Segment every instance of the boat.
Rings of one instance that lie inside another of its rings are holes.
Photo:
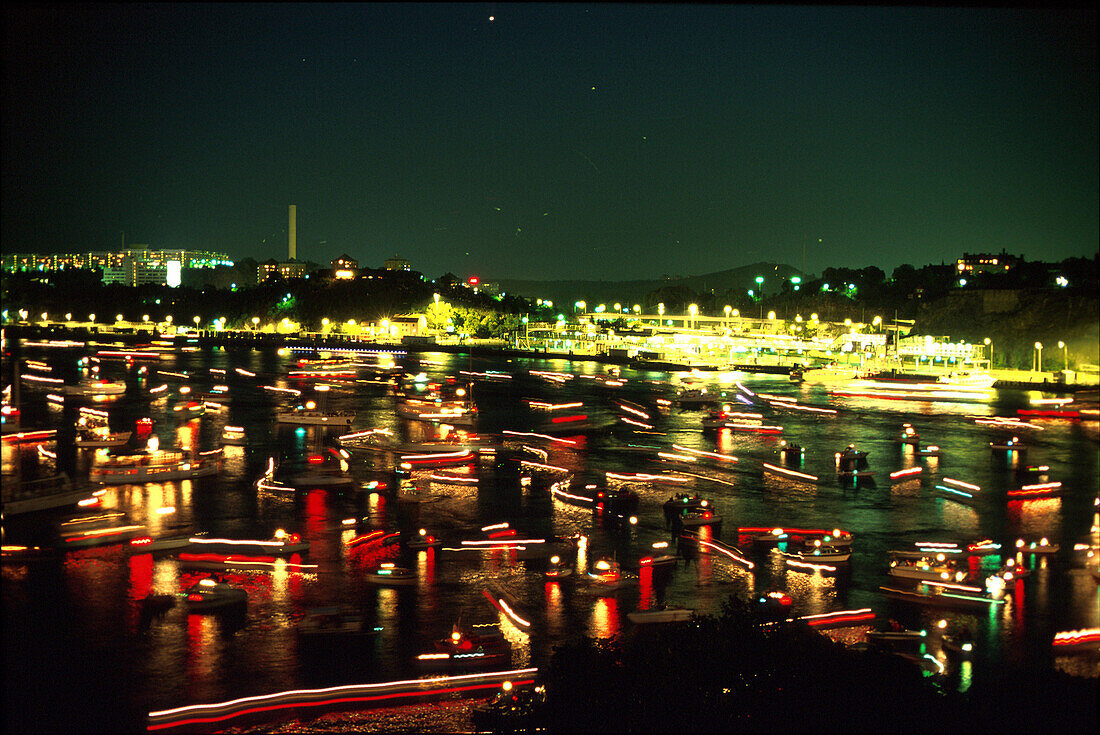
[[[707,405],[712,405],[716,403],[720,400],[718,396],[709,393],[705,386],[694,387],[686,386],[678,390],[673,399],[682,408],[696,408]]]
[[[1004,605],[1005,601],[999,594],[991,593],[975,586],[943,582],[923,581],[914,588],[905,589],[883,586],[879,588],[880,592],[892,598],[919,604],[945,607],[968,608],[982,608],[987,609],[991,606]]]
[[[477,625],[467,628],[458,622],[453,625],[450,637],[435,641],[432,651],[417,655],[417,666],[423,671],[450,671],[485,668],[489,667],[507,669],[511,664],[511,647],[498,625]]]
[[[1050,555],[1057,554],[1060,549],[1060,545],[1050,543],[1048,539],[1044,537],[1037,541],[1028,541],[1022,538],[1017,539],[1015,543],[1015,549],[1016,553],[1023,554]]]
[[[685,493],[678,493],[669,498],[663,505],[666,527],[670,527],[676,517],[686,512],[700,512],[710,508],[709,500],[703,498],[696,493],[692,495]]]
[[[988,443],[993,452],[999,452],[1014,451],[1019,452],[1026,451],[1027,447],[1015,436],[1012,437],[995,440]]]
[[[463,402],[447,403],[409,399],[398,403],[396,411],[403,418],[467,428],[475,426],[477,422],[477,408]]]
[[[364,616],[344,606],[333,605],[309,608],[296,626],[296,632],[301,643],[318,643],[327,642],[343,645],[362,639],[372,639],[379,630],[367,624]]]
[[[623,577],[618,561],[606,558],[600,558],[593,565],[586,575],[596,592],[610,591],[618,589],[629,584],[631,580]]]
[[[546,578],[557,580],[572,576],[574,572],[572,564],[565,560],[562,556],[555,554],[550,557],[544,574]]]
[[[1056,654],[1061,654],[1093,651],[1100,648],[1100,628],[1084,629],[1056,632],[1051,643]]]
[[[387,562],[367,571],[364,575],[364,579],[368,582],[386,586],[402,586],[415,585],[417,580],[416,574],[410,569],[398,567],[393,563]]]
[[[872,629],[866,631],[865,636],[868,642],[885,647],[893,647],[899,645],[917,645],[924,644],[927,640],[927,630],[915,630],[902,628],[896,621],[891,621],[892,626],[884,630]]]
[[[67,395],[94,397],[103,397],[123,395],[126,391],[126,383],[122,381],[92,380],[85,380],[75,385],[63,385],[63,392]]]
[[[725,429],[753,433],[776,434],[783,432],[782,426],[766,424],[763,419],[763,415],[758,413],[733,411],[729,405],[724,405],[719,409],[710,410],[701,420],[702,429]]]
[[[831,564],[845,563],[849,561],[851,556],[851,548],[843,548],[827,544],[822,544],[820,540],[815,540],[812,544],[806,545],[780,553],[783,557],[807,563],[818,564],[818,563]]]
[[[310,542],[303,540],[298,533],[288,533],[282,529],[277,529],[270,539],[234,539],[204,536],[193,536],[188,539],[189,549],[207,554],[236,554],[240,555],[255,554],[276,557],[282,557],[309,552]]]
[[[673,527],[677,532],[682,529],[696,529],[705,526],[716,527],[721,525],[722,521],[722,516],[716,512],[710,509],[695,511],[686,511],[678,515],[673,518]]]
[[[924,447],[915,446],[914,451],[917,456],[934,457],[938,457],[942,456],[942,449],[937,445],[928,445]]]
[[[410,550],[425,550],[431,548],[438,548],[442,545],[442,541],[433,535],[427,532],[426,528],[420,528],[415,536],[412,536],[405,540],[405,546]]]
[[[111,432],[108,427],[88,427],[78,429],[74,442],[77,448],[106,448],[122,446],[128,443],[132,435],[130,431]]]
[[[119,512],[108,512],[91,515],[81,515],[73,516],[59,522],[58,527],[59,548],[65,550],[125,543],[144,532],[145,525],[130,523],[125,513]]]
[[[995,394],[994,379],[987,372],[976,370],[955,372],[941,375],[907,374],[895,370],[879,372],[856,378],[830,391],[831,395],[884,399],[959,402],[981,402],[990,400]]]
[[[639,558],[639,567],[657,567],[676,563],[679,557],[674,554],[666,553],[669,546],[668,541],[659,541],[652,544],[655,553]]]
[[[644,610],[638,610],[628,613],[627,617],[633,623],[638,624],[684,622],[692,620],[694,610],[675,606],[662,606]]]
[[[221,444],[228,446],[243,446],[247,444],[246,436],[244,427],[232,425],[227,425],[223,427],[221,438]]]
[[[189,612],[196,613],[212,612],[243,605],[247,602],[247,592],[243,589],[210,579],[202,579],[184,592],[184,599]]]
[[[833,365],[824,366],[802,369],[801,374],[802,382],[814,384],[838,384],[850,382],[858,376],[859,371],[856,367],[848,366]]]
[[[294,408],[279,410],[276,414],[276,422],[282,423],[302,425],[350,427],[356,415],[354,412],[312,410],[299,406]]]
[[[835,453],[837,475],[841,477],[871,477],[876,473],[868,468],[867,458],[868,452],[857,450],[850,444],[845,450]]]
[[[104,484],[134,484],[196,478],[215,475],[221,470],[221,449],[203,453],[195,457],[187,456],[182,450],[158,450],[122,455],[110,455],[93,465],[89,471],[89,480]]]
[[[920,582],[929,581],[961,583],[965,582],[970,576],[969,572],[961,567],[952,560],[947,558],[945,554],[940,553],[933,556],[927,556],[917,559],[891,559],[889,566],[888,575],[895,579]]]
[[[905,423],[900,434],[897,439],[900,443],[913,445],[915,446],[919,444],[920,436],[909,423]]]
[[[756,606],[758,614],[766,620],[772,621],[788,618],[793,605],[793,600],[789,594],[781,590],[767,590],[756,599]]]

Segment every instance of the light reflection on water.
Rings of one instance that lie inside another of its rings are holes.
[[[358,682],[412,674],[413,657],[445,634],[456,620],[499,623],[515,654],[514,665],[545,665],[553,644],[580,634],[605,636],[629,630],[628,612],[663,601],[715,614],[730,593],[746,598],[767,588],[785,589],[793,596],[796,616],[868,606],[911,627],[941,620],[976,632],[976,662],[1052,660],[1049,641],[1054,631],[1095,625],[1100,608],[1095,580],[1057,558],[1019,556],[1033,575],[1009,590],[1008,604],[985,611],[925,610],[885,600],[876,591],[885,582],[886,552],[919,539],[965,541],[986,537],[1010,544],[1018,537],[1047,537],[1068,549],[1088,530],[1097,476],[1096,437],[1074,425],[1048,421],[1043,431],[1029,430],[1028,462],[1050,463],[1052,480],[1074,475],[1061,498],[1005,502],[1003,492],[1020,484],[1009,470],[1019,458],[994,456],[987,444],[1004,431],[974,423],[973,416],[1012,415],[1019,395],[1004,405],[928,404],[828,397],[822,388],[763,377],[740,377],[748,386],[841,410],[838,416],[782,415],[783,436],[806,448],[804,471],[822,477],[816,485],[761,472],[759,461],[777,461],[778,437],[699,429],[700,412],[673,410],[656,421],[667,436],[640,437],[740,457],[738,465],[657,463],[637,454],[605,452],[604,447],[625,443],[622,437],[592,437],[574,446],[543,442],[547,463],[602,477],[604,471],[682,474],[686,484],[625,483],[639,494],[638,525],[614,530],[585,509],[547,496],[551,475],[544,470],[500,471],[482,462],[467,484],[416,477],[440,498],[413,506],[392,501],[392,490],[351,494],[312,488],[295,494],[256,489],[251,485],[273,455],[292,464],[326,440],[322,433],[272,425],[271,396],[242,381],[229,408],[175,427],[167,406],[118,404],[119,430],[150,414],[164,445],[186,440],[210,447],[226,422],[245,426],[251,446],[227,448],[222,478],[107,488],[101,511],[123,511],[155,537],[199,532],[266,539],[278,526],[301,534],[312,546],[301,561],[320,565],[314,573],[295,572],[282,560],[268,572],[220,573],[186,571],[170,556],[134,555],[121,546],[71,552],[62,565],[63,595],[72,612],[70,623],[112,642],[138,630],[134,663],[148,689],[140,694],[150,710],[292,688],[303,680],[293,625],[312,606],[339,604],[358,610],[382,631],[374,648],[345,677]],[[676,491],[697,492],[711,499],[724,522],[713,536],[737,546],[737,526],[845,528],[855,533],[850,569],[833,575],[791,569],[767,549],[741,549],[758,564],[751,572],[712,552],[660,569],[637,569],[637,558],[652,553],[653,541],[676,541],[665,527],[661,504]],[[513,552],[404,552],[399,545],[347,545],[351,539],[377,529],[428,530],[450,544],[480,537],[481,526],[507,520],[522,533],[582,535],[573,577],[547,582],[542,561],[518,559]],[[577,379],[557,388],[545,381],[515,380],[516,385],[479,384],[482,415],[490,427],[508,426],[523,396],[609,405],[611,398],[646,399],[629,385],[615,390]],[[189,615],[181,604],[142,623],[137,604],[148,592],[176,593],[202,576],[218,576],[249,591],[244,618]],[[406,429],[394,416],[392,396],[380,385],[330,390],[329,406],[359,412],[355,427]],[[877,474],[873,481],[844,486],[836,481],[834,452],[850,443],[866,451]],[[616,558],[636,581],[612,592],[593,593],[584,577],[593,558]],[[414,569],[418,581],[413,587],[389,588],[366,583],[362,572],[386,560]],[[4,566],[4,605],[56,604],[20,594],[40,572],[35,568]],[[533,626],[527,634],[490,606],[481,591],[494,584],[512,595]],[[946,475],[982,486],[983,497],[971,506],[948,500],[930,491]],[[944,457],[918,457],[894,439],[903,422],[915,425],[923,444],[939,444]],[[379,453],[354,456],[353,472],[362,480],[394,481]],[[172,369],[233,368],[227,353],[178,355]],[[252,351],[231,358],[253,372],[276,371],[283,361]],[[444,356],[427,370],[434,376],[469,368],[466,358]],[[889,471],[922,466],[921,476],[891,483]],[[475,369],[520,369],[524,364],[469,360]],[[1058,656],[1053,666],[1086,668],[1081,658]],[[4,445],[4,467],[18,466],[17,452]],[[548,361],[540,368],[567,372],[567,361]],[[590,375],[601,371],[596,364],[571,365]],[[270,375],[263,383],[301,387]],[[959,668],[960,681],[971,677],[970,665]]]

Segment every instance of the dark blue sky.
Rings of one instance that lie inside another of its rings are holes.
[[[954,260],[961,252],[1008,251],[1037,261],[1095,254],[1099,241],[1097,11],[1074,9],[523,4],[125,5],[4,6],[2,250],[51,252],[115,248],[122,242],[225,251],[235,258],[286,257],[287,204],[298,205],[298,257],[323,262],[345,252],[371,267],[398,253],[431,278],[447,271],[486,278],[621,279],[697,274],[771,260],[807,268],[918,265]]]

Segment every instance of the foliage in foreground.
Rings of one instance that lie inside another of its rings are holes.
[[[626,639],[596,640],[589,638],[557,648],[545,679],[547,697],[534,714],[534,722],[552,732],[979,732],[1096,731],[1096,682],[1045,671],[1041,676],[999,675],[997,680],[979,683],[966,695],[942,688],[901,657],[874,651],[852,651],[799,623],[762,629],[745,604],[731,597],[720,616],[699,618],[688,626],[651,625]],[[1061,692],[1052,718],[1051,699],[1036,700],[1039,691]]]

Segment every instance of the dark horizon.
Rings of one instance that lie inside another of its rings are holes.
[[[2,237],[5,253],[113,250],[126,243],[227,252],[233,259],[287,257],[287,205],[297,205],[297,258],[324,263],[346,252],[368,268],[399,254],[424,274],[477,275],[487,280],[631,280],[712,273],[768,260],[813,273],[827,268],[950,263],[966,252],[1005,252],[1047,262],[1094,255],[1100,235],[1096,9],[768,6],[411,4],[405,5],[120,5],[23,5],[5,9]]]

